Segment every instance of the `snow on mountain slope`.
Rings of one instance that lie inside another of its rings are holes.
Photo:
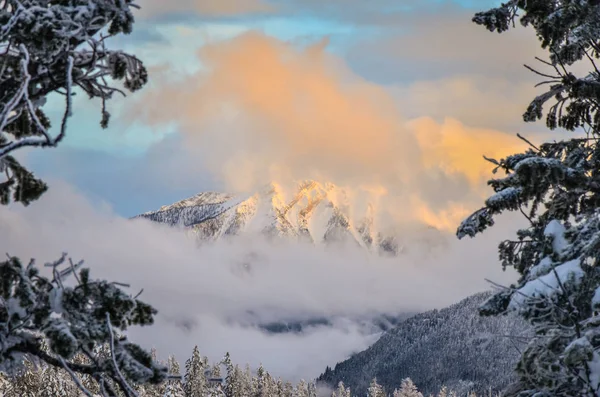
[[[396,255],[404,249],[405,244],[391,231],[377,230],[375,219],[375,208],[369,204],[364,214],[353,214],[347,192],[331,183],[322,184],[315,181],[305,181],[298,184],[291,194],[286,195],[280,185],[272,183],[263,189],[251,195],[243,196],[211,192],[201,193],[195,196],[138,216],[154,221],[188,228],[202,241],[219,239],[225,236],[238,235],[244,233],[260,233],[270,238],[287,238],[319,244],[354,243],[369,251],[390,255]],[[441,233],[432,228],[422,227],[428,236],[430,246],[442,243]]]
[[[477,308],[491,296],[490,291],[473,295],[447,308],[421,313],[403,321],[387,332],[369,348],[339,363],[332,369],[328,367],[318,380],[334,388],[341,381],[357,395],[365,395],[370,382],[374,377],[388,392],[399,387],[403,378],[410,377],[424,394],[436,393],[444,384],[464,396],[471,390],[477,391],[478,395],[487,395],[489,388],[493,391],[501,391],[516,380],[514,370],[526,340],[531,336],[532,329],[525,321],[513,313],[499,317],[483,317],[478,314]]]

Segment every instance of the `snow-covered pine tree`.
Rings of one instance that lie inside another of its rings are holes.
[[[23,367],[24,357],[28,355],[58,368],[62,368],[82,386],[76,374],[88,374],[103,386],[106,395],[116,395],[115,386],[127,397],[135,394],[128,382],[139,383],[160,383],[166,378],[167,368],[153,362],[150,354],[116,333],[117,330],[124,330],[131,325],[151,325],[155,311],[152,307],[125,293],[118,283],[90,279],[89,269],[82,268],[83,262],[73,263],[65,254],[55,262],[47,264],[51,269],[53,275],[51,279],[42,276],[32,260],[26,267],[16,258],[12,257],[0,264],[0,295],[1,299],[0,310],[0,371],[9,374],[16,374]],[[75,359],[78,353],[83,354],[90,359],[90,364],[78,364]],[[67,277],[74,277],[76,282],[69,285],[64,282]]]
[[[249,364],[246,364],[243,373],[243,382],[242,382],[244,389],[244,394],[245,396],[249,396],[253,395],[254,391],[253,389],[254,383],[252,380],[253,378],[251,370]]]
[[[314,381],[310,381],[307,386],[308,394],[309,397],[317,397],[317,390],[316,385]]]
[[[164,391],[162,395],[162,397],[184,397],[184,396],[183,392],[179,386],[173,383],[167,383]]]
[[[215,363],[211,368],[210,376],[214,378],[220,378],[221,376],[221,368],[220,364],[222,363]]]
[[[26,205],[40,197],[47,189],[46,185],[20,164],[12,154],[22,147],[55,147],[65,138],[68,118],[73,114],[73,98],[77,90],[101,101],[101,126],[106,127],[110,118],[105,103],[116,93],[124,95],[124,91],[112,85],[111,81],[122,81],[126,90],[135,91],[147,82],[146,69],[136,57],[107,47],[107,38],[132,31],[133,22],[131,7],[136,7],[131,0],[0,0],[0,172],[7,178],[0,182],[0,205],[14,201]],[[114,384],[127,396],[135,394],[128,382],[160,382],[167,372],[152,363],[149,355],[138,346],[116,336],[115,331],[133,325],[151,324],[155,310],[123,292],[117,283],[90,280],[88,269],[79,269],[80,264],[67,263],[64,255],[59,261],[50,265],[53,271],[52,279],[42,277],[32,261],[27,267],[14,257],[0,263],[0,297],[0,372],[15,374],[23,365],[23,355],[30,355],[66,371],[84,389],[75,374],[87,374],[102,386],[102,394],[117,395]],[[54,93],[65,97],[64,115],[56,131],[51,131],[50,123],[43,110],[47,97]],[[110,344],[111,358],[98,358],[93,351],[98,344]],[[61,279],[72,274],[79,280],[75,287],[64,286]],[[72,361],[77,353],[85,354],[92,361],[86,365]],[[42,350],[43,341],[48,341],[49,352]]]
[[[422,393],[419,392],[416,386],[410,378],[406,378],[402,380],[400,388],[394,391],[393,397],[423,397]]]
[[[249,396],[248,392],[253,389],[255,394],[257,394],[258,386],[258,379],[247,376],[238,365],[233,365],[229,352],[227,353],[221,363],[225,366],[226,372],[225,382],[223,390],[226,397]],[[267,384],[267,389],[271,387],[275,388],[272,390],[267,390],[267,393],[273,393],[277,388],[277,386],[268,373],[262,369],[262,370],[267,378],[266,381],[271,383]],[[264,384],[263,386],[263,392],[264,390]],[[283,388],[283,383],[281,385]]]
[[[307,382],[303,379],[301,379],[297,384],[294,391],[294,396],[297,397],[308,397],[309,395]]]
[[[77,89],[91,98],[99,98],[102,102],[100,125],[107,127],[110,115],[105,104],[115,93],[125,95],[123,90],[106,83],[106,79],[123,81],[125,89],[132,91],[140,89],[147,82],[147,72],[139,59],[122,51],[107,49],[106,39],[119,34],[132,32],[134,18],[130,8],[135,6],[131,0],[85,0],[63,1],[37,0],[0,0],[0,125],[0,170],[8,179],[0,183],[0,204],[6,204],[12,200],[27,205],[46,191],[48,187],[9,154],[23,147],[56,147],[66,136],[67,120],[73,113],[72,97]],[[65,96],[65,111],[57,132],[52,133],[50,123],[43,110],[47,97],[54,92]]]
[[[244,376],[243,372],[239,366],[240,365],[235,365],[233,369],[233,376],[230,380],[232,387],[231,391],[233,396],[241,396],[245,395],[246,386],[244,384]]]
[[[367,396],[370,397],[386,397],[386,394],[382,386],[378,384],[378,383],[375,377],[371,382],[367,392]]]
[[[255,393],[255,397],[265,397],[264,393],[265,391],[265,380],[266,374],[263,366],[260,364],[258,369],[257,370],[256,377],[253,378],[254,383],[254,387],[253,388]]]
[[[543,61],[544,71],[532,70],[543,77],[550,89],[534,98],[524,115],[525,122],[542,118],[544,105],[548,105],[546,123],[550,129],[560,127],[570,131],[583,131],[580,137],[540,145],[498,161],[491,159],[497,170],[503,170],[507,176],[489,181],[495,192],[485,203],[485,207],[477,211],[463,222],[457,232],[458,237],[473,236],[494,224],[494,216],[505,211],[522,211],[529,223],[528,227],[518,231],[515,239],[501,242],[498,248],[503,267],[513,266],[521,275],[518,283],[497,293],[480,310],[483,315],[498,315],[515,309],[534,326],[535,335],[523,353],[517,367],[520,380],[515,392],[520,396],[596,396],[600,394],[600,315],[600,270],[597,265],[600,249],[600,121],[600,72],[595,62],[600,56],[600,3],[596,0],[510,0],[498,7],[475,15],[474,21],[492,31],[507,31],[520,13],[520,23],[534,27],[543,47],[549,51],[549,61]],[[584,76],[575,76],[570,67],[578,61],[589,62],[591,72]]]
[[[186,371],[184,377],[184,391],[186,397],[203,397],[207,390],[207,385],[204,373],[206,369],[204,362],[197,346],[195,346],[191,357],[187,360],[185,365]]]
[[[294,394],[294,388],[290,381],[286,381],[283,385],[283,391],[281,395],[281,397],[292,397]]]
[[[221,370],[221,362],[213,364],[209,371],[211,379],[222,379]],[[209,388],[209,395],[214,396],[222,396],[224,392],[223,387],[221,383],[213,383]]]
[[[347,389],[342,381],[341,380],[338,384],[337,389],[332,393],[332,397],[351,397],[351,391],[349,388]]]
[[[170,379],[165,383],[165,390],[163,393],[163,397],[184,397],[184,390],[182,386],[180,366],[178,362],[172,354],[168,359],[168,370]]]
[[[264,395],[269,396],[276,396],[278,391],[277,385],[277,381],[273,378],[269,372],[267,372],[266,375],[265,388]]]
[[[229,352],[226,352],[222,362],[225,367],[226,372],[224,389],[223,390],[226,397],[233,397],[235,394],[235,390],[237,386],[238,379],[236,379],[235,367],[232,362]]]

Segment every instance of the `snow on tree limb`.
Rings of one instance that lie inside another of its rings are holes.
[[[151,356],[136,345],[129,343],[123,336],[116,341],[113,326],[123,330],[130,325],[150,325],[153,321],[154,309],[125,293],[115,283],[89,279],[89,269],[80,268],[82,261],[75,265],[64,254],[56,261],[46,264],[52,268],[53,279],[41,276],[33,261],[24,268],[17,258],[11,257],[0,265],[0,372],[15,373],[22,368],[24,356],[31,355],[50,365],[78,374],[89,375],[102,384],[106,378],[119,387],[125,396],[138,396],[128,382],[145,383],[158,383],[167,378],[166,368],[152,361]],[[110,344],[110,357],[92,353],[93,349],[104,344]],[[85,365],[72,360],[78,353],[90,357],[90,362]],[[67,286],[64,282],[65,277],[74,276],[79,269],[75,286]],[[112,390],[106,383],[103,387]]]
[[[99,0],[50,3],[46,0],[1,0],[0,5],[0,67],[0,113],[0,168],[4,168],[7,181],[0,184],[0,203],[5,204],[11,200],[10,192],[21,191],[11,198],[26,205],[40,196],[47,188],[43,182],[36,180],[30,172],[21,173],[17,168],[22,168],[10,154],[24,147],[56,147],[66,136],[68,120],[73,114],[73,97],[77,88],[92,98],[98,98],[102,101],[100,125],[107,128],[110,118],[107,103],[114,93],[125,95],[125,91],[108,82],[122,81],[124,88],[132,92],[141,88],[147,81],[147,72],[141,61],[134,56],[118,50],[106,49],[106,39],[120,33],[131,33],[133,21],[130,7],[134,7],[131,1]],[[50,123],[42,109],[47,96],[52,93],[58,93],[65,96],[65,110],[57,132],[52,134]],[[2,164],[7,162],[13,164],[10,168]],[[108,28],[108,36],[100,34]]]
[[[496,169],[503,169],[508,176],[488,181],[495,193],[485,202],[485,206],[466,219],[457,231],[458,237],[472,236],[493,225],[493,217],[507,211],[520,210],[529,222],[529,227],[519,230],[515,239],[502,241],[499,245],[499,256],[503,267],[513,267],[521,276],[516,284],[497,293],[480,308],[480,314],[499,315],[509,310],[516,310],[535,327],[536,335],[522,355],[516,370],[520,377],[519,388],[522,395],[562,395],[597,396],[600,382],[600,357],[594,352],[600,348],[600,316],[595,312],[599,307],[600,272],[598,266],[600,243],[600,71],[595,63],[600,57],[600,2],[589,0],[548,1],[544,0],[510,0],[496,8],[476,14],[473,20],[491,31],[502,32],[508,30],[518,16],[523,25],[533,27],[541,41],[541,46],[548,50],[549,61],[538,60],[552,70],[546,73],[527,67],[546,80],[540,84],[550,84],[548,91],[534,98],[524,115],[524,121],[535,121],[542,118],[545,106],[553,100],[547,111],[546,124],[549,129],[559,127],[573,131],[583,128],[585,135],[557,142],[548,142],[496,162]],[[580,60],[588,60],[592,71],[581,77],[575,76],[569,67]]]

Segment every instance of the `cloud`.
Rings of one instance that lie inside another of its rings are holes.
[[[400,107],[409,118],[429,117],[439,121],[449,118],[456,119],[467,125],[500,130],[512,133],[524,130],[540,130],[544,128],[539,124],[524,125],[522,115],[532,99],[540,92],[533,87],[533,78],[530,82],[514,81],[501,77],[479,76],[449,76],[441,79],[419,80],[388,88],[398,102]]]
[[[439,121],[430,119],[410,120],[401,117],[395,98],[385,87],[369,82],[354,74],[341,60],[326,52],[327,42],[323,41],[300,49],[260,33],[250,32],[230,40],[206,45],[199,54],[203,69],[179,83],[166,80],[145,92],[126,114],[133,115],[140,121],[152,126],[176,122],[185,142],[183,155],[195,158],[233,191],[250,191],[272,180],[284,184],[303,179],[315,179],[349,187],[378,186],[386,192],[387,207],[403,220],[416,214],[410,209],[413,202],[427,203],[433,213],[449,213],[457,204],[477,206],[482,196],[480,189],[489,174],[490,167],[481,155],[500,156],[522,149],[523,143],[516,138],[495,130],[469,127],[451,118]],[[432,183],[446,191],[445,195],[432,194]]]
[[[49,151],[30,151],[22,158],[26,166],[42,179],[54,180],[59,179],[77,187],[90,198],[107,202],[120,215],[130,217],[155,209],[193,195],[200,191],[219,190],[224,189],[212,176],[196,164],[195,159],[189,157],[172,155],[182,151],[181,136],[169,135],[151,146],[142,154],[121,154],[83,148],[71,148],[64,145]],[[60,188],[50,184],[50,189]]]
[[[382,313],[414,312],[447,305],[487,287],[484,276],[504,283],[512,281],[515,274],[502,272],[500,265],[489,258],[496,242],[515,226],[511,219],[502,219],[489,233],[478,239],[459,242],[452,238],[446,246],[425,259],[421,254],[427,248],[426,243],[417,243],[403,256],[391,259],[374,257],[348,247],[340,250],[290,244],[271,245],[260,239],[241,239],[199,247],[181,231],[139,220],[133,221],[117,217],[107,205],[94,205],[69,185],[53,182],[53,187],[43,199],[26,208],[11,206],[0,208],[0,250],[26,259],[33,257],[42,263],[56,258],[66,248],[74,259],[84,258],[93,276],[132,284],[132,294],[144,287],[144,299],[160,311],[154,327],[131,330],[132,338],[148,347],[156,346],[162,356],[172,353],[184,361],[195,344],[213,359],[218,359],[228,350],[239,363],[263,364],[276,375],[292,379],[315,377],[324,368],[369,345],[375,336],[351,318]],[[298,319],[323,316],[338,318],[332,325],[311,328],[300,334],[269,335],[243,321],[250,312],[263,321]]]
[[[393,28],[382,29],[376,34],[358,36],[344,53],[349,66],[353,71],[369,81],[386,86],[395,98],[406,117],[431,117],[439,121],[449,118],[455,118],[467,125],[501,130],[512,134],[516,132],[535,133],[544,128],[541,124],[523,124],[522,115],[531,100],[546,87],[534,88],[539,78],[522,65],[526,64],[537,67],[541,65],[534,57],[546,58],[547,54],[540,47],[533,30],[519,26],[502,34],[492,33],[471,22],[473,11],[449,6],[444,11],[425,9],[403,14],[404,21]]]
[[[153,18],[159,18],[171,14],[183,14],[191,12],[199,16],[208,17],[219,17],[246,16],[257,13],[271,13],[275,8],[270,4],[262,0],[221,0],[217,1],[205,0],[178,0],[174,2],[167,2],[159,0],[148,0],[142,5],[140,10],[134,13],[144,19]]]
[[[347,57],[350,65],[373,81],[389,83],[419,80],[433,80],[451,76],[485,76],[495,78],[504,78],[509,81],[530,82],[536,77],[523,67],[523,63],[535,63],[535,56],[546,57],[546,52],[542,50],[532,29],[518,26],[500,35],[488,31],[483,27],[472,22],[473,11],[447,5],[444,10],[428,9],[401,13],[402,21],[392,27],[378,31],[378,34],[364,35],[356,40],[347,52]]]
[[[495,130],[476,129],[468,127],[454,119],[446,119],[441,125],[430,118],[419,118],[411,121],[410,126],[416,135],[423,154],[423,163],[426,168],[440,168],[448,174],[458,173],[464,175],[475,187],[480,186],[490,175],[490,164],[482,159],[482,154],[492,158],[500,158],[508,153],[514,152],[518,145],[515,137]],[[525,144],[521,143],[524,149]]]
[[[489,168],[480,155],[499,156],[520,150],[524,143],[502,131],[500,108],[509,111],[520,95],[527,95],[518,80],[505,91],[505,99],[474,116],[466,107],[480,108],[489,93],[504,86],[503,78],[491,81],[477,70],[503,74],[509,61],[502,57],[486,59],[491,49],[471,40],[470,33],[444,24],[421,32],[433,47],[422,50],[410,41],[411,35],[393,37],[404,40],[403,49],[386,67],[392,68],[412,59],[411,70],[447,70],[450,75],[464,66],[478,78],[441,75],[437,81],[421,81],[407,86],[386,87],[374,78],[379,60],[399,42],[390,39],[373,49],[351,53],[350,64],[326,51],[328,43],[323,41],[301,48],[258,33],[246,33],[231,40],[210,43],[199,51],[200,71],[173,77],[173,69],[155,70],[152,86],[130,98],[116,118],[117,123],[136,120],[157,129],[176,122],[179,134],[152,146],[142,159],[86,156],[81,174],[71,169],[82,162],[74,152],[63,152],[56,162],[38,161],[37,167],[59,169],[61,177],[88,186],[87,194],[125,185],[120,195],[158,195],[158,189],[172,193],[207,190],[205,181],[221,180],[228,190],[252,190],[272,180],[287,183],[311,177],[349,187],[353,201],[377,200],[404,232],[415,236],[405,256],[392,259],[370,257],[351,248],[342,251],[295,245],[272,246],[251,237],[199,247],[183,233],[141,221],[130,221],[114,215],[109,207],[93,204],[69,186],[52,181],[50,193],[27,209],[0,207],[0,249],[17,255],[51,261],[67,248],[74,258],[85,258],[96,276],[132,283],[134,288],[145,288],[145,299],[161,310],[156,326],[131,332],[147,346],[156,346],[163,355],[174,353],[183,361],[195,344],[215,360],[229,350],[236,361],[257,365],[260,361],[275,374],[291,378],[309,377],[371,343],[374,336],[350,318],[381,312],[409,312],[444,306],[487,287],[484,277],[506,284],[515,278],[492,259],[499,240],[518,227],[513,216],[503,217],[489,233],[477,239],[458,242],[446,232],[447,244],[426,256],[431,247],[414,223],[432,224],[445,231],[453,231],[462,217],[480,205]],[[243,321],[250,311],[263,321],[331,315],[338,319],[330,326],[315,327],[297,335],[268,335]],[[150,5],[147,15],[202,10],[203,2],[181,2]],[[436,46],[434,37],[442,37],[448,47],[464,40],[465,48],[455,51]],[[107,185],[89,181],[103,178],[107,169],[118,175]],[[214,15],[235,12],[223,6],[231,3],[215,4]],[[377,61],[358,74],[362,62],[371,57]],[[255,256],[249,273],[241,264]],[[90,169],[104,170],[94,178],[88,178]],[[418,14],[405,14],[419,23]],[[378,43],[366,40],[360,45],[369,46]]]

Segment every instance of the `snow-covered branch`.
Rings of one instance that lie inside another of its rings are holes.
[[[130,1],[117,1],[91,0],[83,2],[49,2],[45,0],[6,0],[0,3],[0,94],[0,162],[10,161],[13,165],[6,173],[6,182],[0,183],[0,203],[5,204],[10,201],[10,192],[20,192],[13,199],[27,204],[41,195],[46,189],[45,185],[20,167],[11,154],[24,147],[55,147],[66,137],[68,121],[74,111],[73,98],[77,91],[83,92],[90,98],[98,98],[102,101],[100,123],[103,128],[107,128],[110,118],[107,103],[114,93],[125,95],[125,89],[132,92],[141,88],[147,81],[147,72],[141,61],[133,55],[107,48],[106,39],[121,33],[128,33],[132,31],[133,19]],[[43,106],[48,96],[53,93],[65,96],[65,109],[58,129],[54,132],[49,121],[43,111]],[[121,81],[123,89],[115,85]]]
[[[4,281],[0,287],[0,340],[0,372],[15,374],[24,364],[23,357],[32,356],[52,366],[66,369],[76,379],[77,374],[86,375],[98,380],[107,379],[122,390],[125,396],[136,397],[136,393],[129,383],[162,382],[167,376],[167,369],[151,361],[150,354],[121,338],[115,341],[114,324],[119,324],[121,331],[127,325],[150,325],[156,310],[121,290],[121,284],[89,279],[89,270],[81,267],[83,262],[74,263],[64,254],[57,260],[45,265],[53,271],[51,280],[41,275],[33,260],[24,268],[17,258],[9,257],[7,261],[0,263],[0,278]],[[83,354],[90,359],[88,364],[72,361],[77,354]],[[110,354],[101,354],[101,348],[110,346]],[[72,276],[76,282],[71,286],[65,280]]]

